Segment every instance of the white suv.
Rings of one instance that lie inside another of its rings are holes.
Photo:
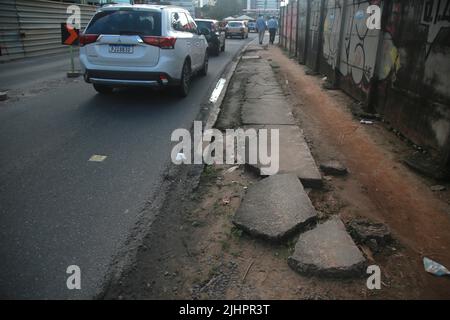
[[[94,16],[80,37],[80,59],[84,75],[85,81],[92,84],[99,93],[111,93],[114,87],[127,86],[140,86],[175,87],[181,97],[187,96],[189,91],[191,76],[196,73],[206,75],[208,68],[208,45],[205,37],[197,28],[196,24],[188,11],[180,7],[157,5],[109,5],[101,8]]]

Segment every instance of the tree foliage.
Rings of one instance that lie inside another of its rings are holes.
[[[228,16],[241,15],[243,11],[242,11],[246,6],[247,0],[217,0],[214,6],[207,6],[205,11],[201,10],[205,13],[204,14],[212,18],[219,19],[219,20],[228,17]]]

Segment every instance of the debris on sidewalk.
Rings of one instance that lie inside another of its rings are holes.
[[[231,199],[230,198],[229,196],[226,196],[222,198],[222,203],[223,205],[227,205],[230,204]]]
[[[370,125],[374,124],[374,122],[369,120],[361,119],[360,122],[362,124]]]
[[[423,261],[424,267],[426,271],[427,272],[439,277],[443,276],[447,276],[450,275],[450,271],[444,266],[424,256]]]
[[[359,244],[363,244],[370,248],[372,252],[376,253],[380,252],[382,248],[393,241],[389,228],[385,225],[381,223],[376,223],[364,218],[358,218],[354,219],[348,223],[348,227],[350,234],[355,241]]]
[[[225,173],[231,173],[235,171],[235,170],[239,168],[239,165],[235,165],[237,166],[233,166],[226,170]]]
[[[325,175],[340,176],[342,176],[348,174],[348,170],[347,169],[343,164],[336,160],[332,160],[320,164],[320,168]]]
[[[435,192],[444,191],[446,190],[446,186],[440,185],[435,185],[430,187],[431,191]]]

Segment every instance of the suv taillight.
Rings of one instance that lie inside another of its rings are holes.
[[[150,45],[159,47],[162,49],[174,49],[177,38],[173,37],[168,37],[148,36],[143,36],[142,39],[145,43]]]
[[[96,42],[99,36],[100,35],[92,34],[81,34],[79,38],[79,45],[82,46],[92,43]]]

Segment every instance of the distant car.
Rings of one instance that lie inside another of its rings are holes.
[[[253,22],[248,22],[248,28],[249,32],[257,32],[256,27],[256,22],[255,22],[251,21]]]
[[[242,38],[242,39],[247,38],[248,38],[248,34],[249,30],[246,23],[243,21],[229,21],[226,27],[226,35],[227,39],[228,37],[232,38],[234,36],[238,36]]]
[[[206,75],[208,70],[208,46],[205,35],[201,34],[194,20],[187,10],[180,7],[157,5],[111,5],[100,8],[96,13],[80,37],[80,59],[85,81],[92,84],[99,93],[111,93],[115,87],[130,86],[159,87],[173,87],[181,97],[186,97],[189,92],[192,75],[197,74]]]
[[[200,31],[205,34],[206,39],[208,43],[209,52],[214,55],[219,55],[221,51],[225,51],[225,33],[218,23],[220,22],[216,20],[204,19],[196,19],[195,21]]]

